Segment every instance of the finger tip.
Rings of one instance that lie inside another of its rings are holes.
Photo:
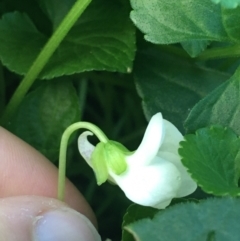
[[[3,183],[0,187],[0,197],[18,196],[25,195],[32,195],[43,196],[53,198],[57,198],[57,186],[58,172],[56,167],[40,153],[32,147],[5,129],[0,126],[0,154],[1,158],[0,167],[0,183]],[[90,219],[95,226],[97,226],[96,218],[91,208],[82,195],[72,183],[68,179],[66,182],[66,196],[65,201],[70,207],[82,213]]]

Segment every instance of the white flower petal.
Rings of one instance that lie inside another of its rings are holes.
[[[183,140],[183,136],[179,131],[173,124],[168,121],[164,119],[163,118],[163,122],[165,130],[165,134],[163,142],[159,150],[160,151],[165,151],[173,153],[178,155],[179,142]]]
[[[196,182],[192,179],[190,175],[187,171],[186,167],[182,164],[180,156],[172,153],[166,152],[159,152],[158,155],[159,156],[164,159],[174,164],[180,173],[181,175],[181,184],[177,193],[176,197],[183,197],[188,195],[192,193],[196,190],[197,186]]]
[[[138,148],[132,155],[127,157],[128,164],[144,165],[149,164],[154,158],[157,154],[160,146],[161,146],[164,135],[163,120],[161,113],[156,113],[151,119],[146,130],[142,141]]]
[[[119,186],[125,193],[128,198],[134,202],[146,206],[150,206],[160,208],[165,208],[177,194],[179,187],[181,183],[180,176],[181,176],[178,170],[173,164],[158,157],[155,156],[154,163],[148,166],[129,166],[128,170],[124,173],[120,175],[110,174]]]
[[[92,166],[90,161],[91,157],[93,150],[94,152],[95,146],[90,143],[87,138],[89,135],[93,135],[93,133],[89,131],[85,131],[79,136],[78,141],[78,148],[80,153],[85,160],[91,168]]]

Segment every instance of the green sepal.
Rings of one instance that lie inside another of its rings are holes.
[[[92,167],[95,173],[95,175],[97,180],[97,184],[100,185],[105,182],[106,182],[109,176],[108,170],[110,170],[117,175],[121,174],[127,170],[126,155],[130,154],[130,151],[120,143],[113,141],[108,141],[107,143],[103,143],[103,142],[98,143],[92,154],[91,159]]]
[[[106,163],[105,147],[105,143],[101,142],[99,143],[98,143],[93,152],[91,158],[92,167],[95,173],[96,178],[97,180],[97,184],[100,185],[108,180],[108,169]]]
[[[111,140],[106,143],[105,144],[105,149],[106,163],[107,167],[112,170],[115,174],[119,175],[126,171],[127,167],[126,159],[126,154],[129,153],[129,152],[126,147],[125,147],[121,144],[117,142]]]

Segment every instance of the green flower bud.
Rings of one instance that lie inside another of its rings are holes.
[[[127,154],[130,153],[123,145],[117,142],[113,141],[108,141],[107,143],[103,143],[103,142],[98,143],[92,154],[91,158],[91,162],[93,170],[94,170],[97,181],[97,184],[100,185],[105,182],[108,178],[109,172],[110,169],[114,174],[119,175],[126,171],[127,168],[127,164],[125,159]]]

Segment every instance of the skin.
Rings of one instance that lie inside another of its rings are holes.
[[[20,206],[23,210],[26,206],[32,211],[41,209],[50,210],[53,208],[68,206],[83,214],[96,226],[96,219],[90,207],[84,198],[69,180],[66,181],[66,196],[65,203],[59,201],[55,199],[57,195],[57,183],[58,173],[57,169],[53,164],[37,151],[33,148],[0,126],[0,223],[5,221],[1,219],[3,218],[11,213],[18,212]]]

